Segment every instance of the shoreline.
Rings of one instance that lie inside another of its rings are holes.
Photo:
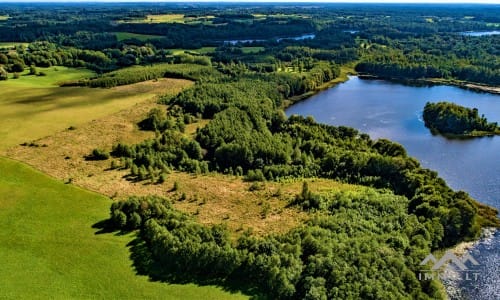
[[[500,230],[499,228],[491,227],[482,228],[480,237],[475,240],[471,241],[462,242],[448,249],[452,251],[454,255],[461,258],[483,242],[493,238],[496,233]],[[447,299],[462,299],[464,295],[464,291],[459,282],[463,282],[463,279],[460,279],[460,276],[457,276],[455,271],[455,276],[448,278],[444,278],[439,280],[440,285],[442,286],[446,294]],[[481,265],[480,257],[473,257],[477,259]]]
[[[284,100],[282,108],[284,110],[293,105],[317,94],[320,92],[336,86],[349,80],[349,76],[356,76],[361,79],[368,80],[385,80],[390,82],[413,86],[424,86],[443,85],[454,86],[463,89],[472,91],[497,95],[500,95],[500,86],[492,86],[481,84],[466,82],[462,82],[454,80],[440,79],[437,78],[433,79],[429,78],[421,79],[388,78],[374,75],[357,73],[352,66],[342,66],[341,73],[338,77],[330,81],[324,83],[315,89],[311,91]],[[500,135],[500,131],[499,133],[491,133],[475,135],[464,135],[450,136],[449,138],[466,138],[482,137]]]
[[[485,227],[481,229],[481,234],[476,240],[470,241],[462,242],[456,245],[452,248],[449,250],[452,250],[454,254],[458,256],[462,256],[467,252],[478,245],[482,241],[493,237],[498,230],[500,230],[499,228],[491,227]]]
[[[483,131],[474,131],[467,133],[460,134],[446,133],[441,132],[433,128],[429,128],[430,131],[432,135],[439,135],[444,137],[448,139],[465,140],[484,137],[493,137],[499,135],[500,135],[500,130],[494,131],[495,132]]]
[[[403,80],[394,78],[390,79],[376,76],[357,73],[352,67],[347,66],[343,66],[341,73],[338,77],[333,80],[323,84],[314,90],[285,100],[283,106],[283,110],[320,92],[345,82],[349,80],[349,76],[356,76],[362,79],[372,80],[374,79],[385,80],[402,84],[407,84],[420,85],[424,84],[429,85],[447,85],[456,86],[460,88],[489,93],[494,94],[500,94],[500,87],[481,85],[469,83],[457,82],[449,80],[428,79],[416,80]],[[464,241],[450,248],[437,250],[440,251],[452,250],[456,255],[461,256],[467,251],[474,247],[483,240],[492,237],[499,228],[493,227],[482,227],[480,236],[476,239],[472,241]],[[442,135],[448,138],[467,139],[481,137],[489,137],[497,135],[500,135],[500,132],[489,133],[481,132],[476,132],[475,134],[461,135],[444,135],[438,132],[437,134]],[[480,203],[486,205],[488,204]]]
[[[313,90],[300,95],[294,96],[283,101],[282,109],[285,110],[289,107],[295,104],[313,96],[320,92],[336,86],[349,80],[349,76],[353,75],[357,75],[353,67],[349,66],[341,66],[341,71],[340,75],[336,78],[330,81],[324,83],[319,86]]]
[[[361,79],[371,79],[386,80],[392,82],[411,85],[446,85],[458,87],[463,89],[470,90],[477,92],[481,92],[500,95],[500,86],[494,86],[483,84],[461,81],[456,80],[452,79],[430,78],[414,79],[396,78],[384,77],[375,75],[367,74],[360,74],[357,76]]]

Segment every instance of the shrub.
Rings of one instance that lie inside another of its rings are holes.
[[[160,174],[160,175],[158,179],[158,183],[160,183],[160,184],[165,182],[167,177],[168,176],[164,173]]]
[[[38,73],[37,69],[35,65],[31,65],[30,67],[30,71],[29,74],[32,75],[37,75]]]
[[[249,170],[247,174],[244,179],[246,180],[244,181],[264,181],[265,179],[265,177],[262,171],[263,170],[258,169],[256,170]]]
[[[266,187],[265,186],[263,183],[255,182],[254,182],[250,185],[249,190],[249,191],[253,191],[262,190]]]
[[[130,217],[128,226],[129,226],[130,229],[136,229],[140,227],[142,222],[142,218],[141,217],[137,212],[133,212]]]
[[[2,67],[0,65],[0,80],[8,80],[8,74],[6,70]]]
[[[91,155],[87,156],[86,158],[89,160],[106,160],[110,157],[108,152],[104,150],[96,148],[92,151]]]

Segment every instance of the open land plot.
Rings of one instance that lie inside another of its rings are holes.
[[[27,46],[28,44],[29,43],[15,42],[0,42],[0,50],[1,48],[8,49],[12,49],[19,45],[23,46]]]
[[[151,281],[147,276],[138,276],[131,265],[130,253],[126,246],[134,239],[134,235],[98,234],[93,225],[107,218],[111,201],[104,196],[90,192],[45,175],[22,163],[0,157],[0,227],[4,229],[0,234],[0,256],[2,263],[0,298],[39,299],[163,299],[168,295],[169,299],[245,299],[249,298],[241,293],[230,293],[213,286],[198,286],[194,284],[169,284]],[[148,102],[147,106],[156,103],[151,97],[158,93],[175,93],[192,83],[188,81],[167,79],[140,83],[107,90],[84,88],[60,88],[54,84],[60,80],[75,79],[88,75],[88,71],[61,68],[61,73],[54,74],[49,71],[46,77],[26,77],[1,83],[2,95],[0,99],[0,127],[10,129],[2,132],[2,150],[23,140],[45,136],[71,124],[85,123],[95,118],[115,112],[140,103]],[[75,149],[85,145],[85,141],[70,140]],[[113,120],[108,120],[109,129],[123,132],[120,127],[113,126]],[[136,135],[135,139],[148,137]]]
[[[176,55],[184,53],[193,53],[203,55],[213,53],[215,52],[216,47],[201,47],[203,48],[193,49],[183,49],[179,48],[165,49],[169,51],[174,55]]]
[[[202,23],[206,25],[208,24],[212,24],[211,20],[215,18],[215,16],[207,15],[209,16],[203,16],[195,17],[187,16],[183,14],[159,14],[157,15],[148,15],[144,18],[139,19],[123,20],[119,21],[119,23],[174,23],[191,24],[195,24]]]
[[[260,47],[256,46],[257,47],[242,47],[242,52],[246,54],[251,54],[258,53],[265,50],[265,48],[264,47]]]
[[[118,41],[121,41],[129,39],[136,39],[141,41],[145,41],[155,39],[160,39],[164,38],[164,36],[158,35],[153,35],[139,34],[127,32],[114,32],[115,35]]]
[[[192,84],[190,81],[177,79],[163,79],[107,89],[95,89],[79,87],[59,87],[55,83],[85,78],[92,75],[91,71],[58,67],[59,72],[52,69],[38,69],[47,73],[47,76],[21,75],[19,79],[10,79],[0,83],[2,94],[0,98],[0,118],[1,122],[0,133],[0,151],[17,144],[31,141],[72,126],[76,127],[87,122],[116,112],[153,98],[158,94],[175,93]]]
[[[46,145],[46,147],[17,146],[6,151],[7,156],[23,161],[56,178],[114,198],[122,199],[132,195],[159,195],[179,200],[184,193],[187,199],[175,202],[175,207],[196,216],[199,221],[205,224],[214,224],[225,223],[235,232],[252,227],[256,233],[282,232],[296,226],[307,215],[294,208],[287,208],[290,198],[300,191],[301,185],[299,181],[283,185],[278,183],[267,183],[262,190],[254,191],[249,190],[251,183],[243,182],[242,177],[219,175],[221,174],[196,175],[179,172],[170,173],[163,184],[152,184],[148,181],[135,182],[128,179],[129,170],[110,170],[111,161],[89,161],[83,158],[95,148],[110,150],[113,144],[119,143],[134,144],[153,137],[155,133],[138,130],[137,123],[146,116],[149,110],[155,107],[163,107],[150,100],[119,112],[82,125],[74,130],[64,130],[53,135],[34,141],[38,145]],[[195,134],[196,128],[206,125],[207,119],[186,126],[186,135],[191,137]],[[180,189],[174,192],[170,191],[175,182],[180,183]],[[275,195],[281,187],[280,196]],[[263,216],[265,208],[268,215]]]
[[[167,109],[152,99],[123,110],[117,113],[94,120],[73,130],[64,130],[52,135],[35,141],[35,145],[46,145],[46,147],[17,146],[6,151],[8,156],[25,162],[56,178],[117,199],[123,199],[131,195],[159,195],[174,199],[176,208],[194,215],[201,223],[208,224],[224,223],[235,233],[251,227],[255,233],[262,234],[273,232],[285,232],[296,226],[308,216],[297,209],[288,207],[289,201],[300,192],[302,181],[282,183],[270,182],[264,184],[258,190],[250,191],[251,183],[244,182],[241,177],[216,174],[198,175],[176,172],[169,174],[163,184],[153,184],[148,181],[135,182],[126,177],[130,170],[110,170],[111,160],[101,161],[89,161],[84,159],[95,147],[109,151],[113,145],[118,143],[133,144],[154,136],[153,132],[142,131],[138,129],[137,123],[142,120],[153,107]],[[316,179],[310,182],[311,190],[337,189],[348,190],[354,187],[330,180]],[[204,126],[209,120],[201,120],[187,126],[185,133],[187,137],[193,138],[197,128]],[[176,191],[170,191],[176,181],[181,187]]]

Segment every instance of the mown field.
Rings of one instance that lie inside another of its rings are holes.
[[[2,93],[0,100],[0,118],[1,122],[0,133],[0,151],[14,145],[40,138],[54,132],[63,130],[71,126],[76,126],[100,117],[125,109],[155,96],[159,90],[163,93],[171,92],[175,93],[192,83],[186,80],[168,79],[160,80],[156,82],[144,83],[109,89],[96,89],[77,87],[60,87],[56,84],[61,82],[82,79],[94,75],[91,71],[84,69],[72,69],[61,67],[55,68],[37,68],[48,76],[35,76],[24,73],[17,79],[10,79],[6,81],[0,82],[0,89]]]
[[[176,55],[184,53],[191,53],[202,54],[202,55],[211,53],[215,52],[216,47],[201,47],[203,48],[193,49],[183,49],[179,48],[171,49],[166,49],[169,51],[174,55]]]
[[[211,19],[216,18],[213,16],[191,17],[186,16],[183,14],[160,14],[156,15],[147,15],[146,18],[142,18],[123,20],[119,23],[171,23],[192,24],[203,24],[205,25],[212,24]]]
[[[116,32],[114,33],[117,38],[118,41],[121,41],[129,39],[136,39],[141,41],[145,41],[153,39],[160,39],[165,37],[158,35],[151,35],[139,34],[127,32]]]
[[[14,42],[0,42],[0,48],[14,48],[16,46],[20,45],[24,45],[24,46],[28,45],[28,43]]]
[[[129,257],[130,253],[126,246],[134,237],[130,235],[97,234],[98,229],[91,228],[94,224],[107,218],[110,202],[108,198],[81,189],[51,178],[21,163],[0,157],[0,228],[0,257],[2,264],[0,275],[0,299],[201,299],[246,299],[245,295],[228,293],[214,286],[197,286],[193,284],[178,285],[149,281],[147,277],[136,275]]]

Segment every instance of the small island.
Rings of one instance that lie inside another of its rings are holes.
[[[423,117],[426,127],[430,128],[433,133],[439,133],[449,137],[467,137],[486,136],[500,134],[500,128],[496,122],[489,123],[483,114],[480,117],[477,108],[468,108],[449,102],[441,102],[433,103],[427,102],[424,108]]]

